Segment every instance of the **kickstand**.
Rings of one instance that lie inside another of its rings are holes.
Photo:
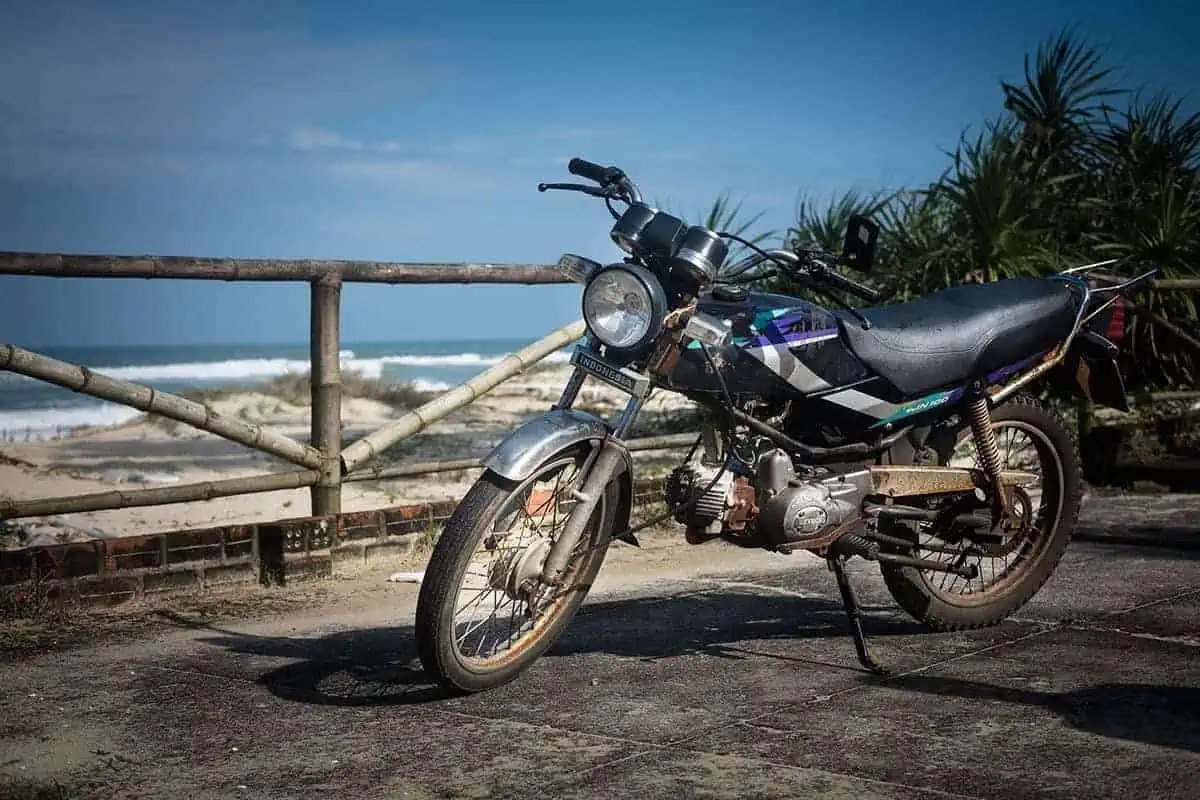
[[[828,559],[829,567],[835,574],[859,661],[868,671],[878,675],[887,675],[888,671],[873,658],[869,650],[860,622],[860,610],[854,589],[845,571],[844,556],[835,556]]]

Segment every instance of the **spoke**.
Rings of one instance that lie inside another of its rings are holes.
[[[463,612],[475,605],[478,604],[483,597],[490,592],[495,592],[494,588],[489,585],[479,591],[475,598],[470,601],[465,605],[456,610],[454,616],[456,617]]]
[[[487,638],[487,632],[490,632],[493,628],[495,617],[495,613],[499,605],[500,592],[496,592],[496,598],[493,605],[492,613],[486,618],[487,628],[485,632],[481,635],[479,644],[476,648],[474,655],[478,657]]]
[[[553,532],[557,530],[558,520],[559,504],[555,501],[553,508],[553,513],[551,525],[552,526],[551,531],[550,538],[553,538]],[[558,483],[556,482],[555,494],[551,498],[557,500],[558,487]]]
[[[488,618],[485,618],[473,627],[469,627],[461,636],[458,640],[459,646],[466,640],[469,635],[480,628],[485,623]]]
[[[509,616],[508,634],[505,642],[506,646],[510,646],[512,642],[514,633],[514,620],[520,607],[518,603],[514,603],[513,610]],[[519,627],[517,631],[519,634]]]
[[[465,656],[490,662],[518,644],[536,628],[538,618],[552,611],[540,608],[531,614],[526,613],[526,597],[511,597],[507,591],[497,590],[490,584],[499,569],[512,570],[516,562],[529,547],[556,538],[569,513],[563,503],[567,492],[575,483],[579,473],[577,465],[570,461],[560,461],[529,480],[522,489],[512,494],[509,503],[499,513],[493,525],[508,519],[506,533],[488,540],[490,560],[470,564],[461,586],[456,617],[463,617],[460,634],[456,637],[460,652]],[[588,553],[590,540],[589,536],[578,543],[568,564],[572,567],[581,553]],[[484,586],[470,592],[465,584],[484,582]],[[485,607],[489,592],[493,599],[492,608]],[[470,642],[473,635],[478,641]]]

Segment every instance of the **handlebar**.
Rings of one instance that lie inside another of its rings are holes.
[[[752,254],[731,269],[736,274],[741,274],[769,260],[784,265],[786,269],[816,282],[822,282],[830,287],[848,292],[868,302],[877,302],[883,297],[880,292],[837,271],[831,265],[837,262],[835,256],[809,251],[793,252],[789,250],[776,249]]]
[[[568,171],[572,174],[592,180],[603,185],[617,182],[625,176],[622,171],[615,167],[607,167],[579,158],[572,158],[568,165]]]
[[[575,184],[539,184],[539,191],[550,189],[562,189],[579,191],[608,200],[620,199],[632,204],[643,203],[642,196],[638,188],[619,167],[611,166],[604,166],[579,158],[571,158],[568,164],[568,172],[586,178],[600,184],[600,188],[592,187],[585,187]]]
[[[820,279],[834,287],[848,292],[868,302],[878,302],[882,296],[878,291],[836,271],[823,266],[816,273]]]

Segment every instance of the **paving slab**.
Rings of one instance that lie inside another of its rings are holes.
[[[831,574],[812,556],[750,556],[699,546],[641,573],[623,568],[605,577],[561,641],[528,673],[499,690],[468,697],[445,698],[422,674],[411,637],[416,586],[389,584],[358,606],[218,626],[180,620],[181,630],[162,636],[8,662],[0,668],[0,797],[5,781],[60,782],[67,796],[126,797],[511,797],[1200,798],[1200,562],[1194,549],[1080,540],[1040,595],[1012,619],[990,629],[954,634],[927,634],[894,607],[873,563],[855,562],[852,570],[868,611],[865,626],[877,656],[897,673],[883,680],[858,668]]]

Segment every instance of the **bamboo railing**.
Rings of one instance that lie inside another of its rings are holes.
[[[441,264],[322,260],[226,259],[176,257],[0,252],[0,274],[68,278],[123,278],[273,282],[306,282],[310,284],[310,340],[311,444],[305,444],[265,428],[215,414],[205,406],[176,395],[115,379],[8,344],[0,344],[0,368],[187,424],[307,469],[176,486],[18,501],[0,498],[0,520],[56,514],[177,503],[303,487],[310,488],[311,515],[319,517],[341,514],[341,486],[347,482],[389,479],[480,467],[478,459],[396,465],[372,465],[380,453],[466,405],[582,336],[584,324],[577,322],[556,330],[464,383],[341,449],[340,290],[346,282],[401,284],[485,283],[538,285],[570,283],[551,265],[446,263]],[[631,443],[634,450],[672,449],[691,445],[695,435],[655,437]],[[1200,352],[1200,340],[1142,308],[1132,308]],[[1155,281],[1152,288],[1165,291],[1200,291],[1200,279]]]
[[[471,402],[584,335],[581,320],[550,333],[469,380],[341,449],[340,292],[345,282],[405,284],[479,283],[536,285],[569,283],[559,271],[549,265],[436,264],[347,261],[222,259],[171,257],[88,255],[0,252],[0,274],[72,278],[140,278],[191,280],[306,282],[310,284],[310,340],[311,444],[305,444],[264,427],[221,416],[201,404],[170,393],[116,379],[9,344],[0,344],[0,368],[92,396],[172,419],[308,469],[300,471],[265,474],[174,486],[22,500],[0,498],[0,520],[208,500],[223,497],[309,487],[312,517],[340,515],[342,483],[407,477],[480,467],[478,458],[399,465],[371,465],[382,452]],[[670,449],[690,445],[696,436],[655,437],[630,443],[634,450]]]

